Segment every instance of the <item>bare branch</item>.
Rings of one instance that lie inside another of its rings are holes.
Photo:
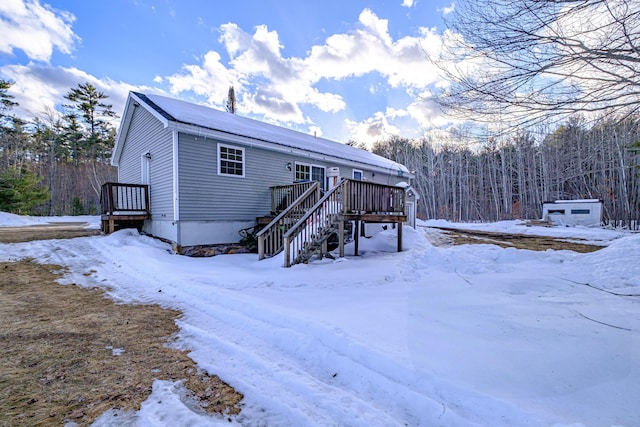
[[[453,18],[447,24],[449,33],[455,36],[438,58],[431,58],[440,68],[451,83],[436,99],[442,107],[465,118],[481,121],[494,122],[497,116],[508,119],[515,125],[529,125],[551,120],[559,123],[578,113],[597,112],[620,116],[636,110],[640,102],[640,22],[640,2],[632,0],[524,0],[516,2],[509,0],[490,0],[479,2],[472,0],[463,0],[457,3]]]

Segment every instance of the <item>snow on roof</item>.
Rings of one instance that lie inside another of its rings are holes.
[[[358,162],[405,174],[409,173],[408,169],[400,164],[367,151],[327,139],[321,138],[218,110],[205,106],[153,94],[142,94],[133,92],[137,97],[161,114],[168,120],[184,124],[193,125],[283,146],[317,153],[354,162]]]
[[[549,202],[543,202],[546,203],[558,204],[567,203],[595,203],[602,202],[598,199],[575,199],[571,200],[557,200]]]

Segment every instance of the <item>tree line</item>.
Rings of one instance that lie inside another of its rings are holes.
[[[68,91],[64,96],[66,103],[55,110],[47,110],[39,117],[27,121],[10,114],[16,105],[8,91],[13,83],[0,79],[0,210],[25,215],[68,215],[97,214],[99,210],[101,184],[108,181],[116,181],[117,172],[109,163],[116,132],[110,120],[116,117],[110,104],[106,103],[108,96],[98,90],[90,83],[82,83]]]
[[[640,180],[637,167],[640,163],[640,115],[626,115],[622,117],[607,116],[590,123],[574,118],[550,132],[515,131],[507,135],[488,135],[474,145],[467,143],[473,137],[460,131],[448,135],[428,136],[417,140],[395,137],[376,143],[372,149],[376,153],[405,165],[416,175],[412,184],[421,197],[417,205],[421,218],[440,218],[455,221],[487,221],[540,218],[543,201],[583,198],[603,200],[605,222],[617,226],[637,228],[640,217]],[[51,215],[98,214],[101,183],[118,180],[116,171],[109,162],[115,139],[115,130],[110,121],[115,115],[105,95],[89,83],[80,84],[65,95],[66,104],[57,111],[47,111],[40,117],[26,121],[9,114],[15,103],[7,92],[11,84],[0,79],[0,210],[22,214]]]
[[[608,117],[589,125],[578,119],[572,119],[552,132],[540,136],[526,131],[517,132],[506,137],[488,136],[478,146],[463,143],[467,136],[459,134],[447,140],[435,137],[412,140],[396,137],[375,144],[373,151],[407,166],[415,175],[412,184],[421,197],[418,203],[419,216],[423,218],[437,218],[463,222],[476,221],[484,222],[511,219],[540,219],[544,201],[575,199],[598,199],[603,202],[604,222],[613,226],[637,229],[640,218],[640,177],[637,170],[640,160],[640,117],[635,115],[619,119]]]

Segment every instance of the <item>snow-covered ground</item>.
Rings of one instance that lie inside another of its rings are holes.
[[[603,229],[526,227],[515,221],[461,225],[466,228],[583,238],[609,246],[591,254],[557,251],[538,252],[487,245],[433,247],[424,235],[438,233],[427,226],[457,226],[443,221],[428,221],[415,231],[404,228],[405,252],[395,253],[396,237],[392,229],[360,242],[360,255],[341,259],[316,261],[283,269],[281,256],[259,262],[256,255],[225,255],[208,258],[189,258],[172,254],[168,245],[125,229],[112,235],[0,245],[0,261],[28,258],[69,266],[70,271],[61,282],[109,286],[111,297],[124,302],[155,303],[182,310],[178,345],[193,350],[191,355],[201,368],[218,375],[245,395],[243,412],[230,422],[196,413],[181,401],[180,384],[156,381],[153,393],[138,413],[106,413],[95,426],[123,425],[152,426],[230,425],[273,426],[640,426],[640,234]],[[12,224],[7,214],[0,216],[0,225]]]

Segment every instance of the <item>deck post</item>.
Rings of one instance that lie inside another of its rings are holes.
[[[258,250],[259,260],[260,260],[264,259],[265,255],[265,248],[264,250],[265,239],[264,234],[260,234],[258,237]]]
[[[339,220],[339,255],[340,257],[344,257],[344,222],[343,220]]]
[[[397,235],[397,250],[398,252],[402,252],[403,243],[402,238],[402,230],[403,226],[402,222],[398,222]]]
[[[359,231],[361,221],[357,220],[355,220],[355,224],[354,229],[355,229],[354,238],[354,256],[358,256],[360,229]]]
[[[289,237],[285,236],[283,244],[284,248],[284,267],[288,268],[289,267],[291,266],[290,259],[290,250]]]

